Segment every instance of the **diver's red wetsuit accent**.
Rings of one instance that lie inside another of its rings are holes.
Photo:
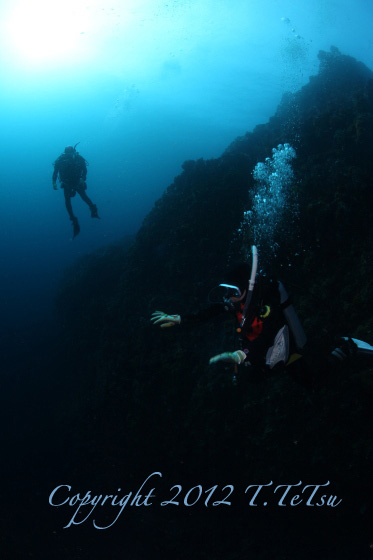
[[[250,326],[248,332],[245,333],[245,338],[246,338],[250,341],[252,341],[256,339],[262,332],[263,328],[263,322],[260,318],[256,317],[255,317]],[[240,312],[236,312],[236,316],[238,320],[239,323],[241,324],[243,316],[242,312],[243,310],[243,306],[241,306],[242,308]]]

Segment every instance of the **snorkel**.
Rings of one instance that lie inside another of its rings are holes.
[[[246,299],[241,323],[241,327],[243,326],[246,320],[247,314],[250,304],[255,284],[257,270],[258,262],[258,253],[257,248],[254,244],[252,247],[252,266],[251,273],[248,285],[248,291]]]

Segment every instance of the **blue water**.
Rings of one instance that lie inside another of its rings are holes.
[[[299,89],[318,68],[317,51],[328,50],[331,45],[373,67],[372,0],[300,0],[296,1],[258,0],[149,0],[79,1],[3,0],[0,9],[0,60],[1,68],[0,113],[1,256],[0,293],[2,332],[46,321],[53,311],[53,299],[64,269],[81,256],[136,232],[155,201],[181,170],[181,164],[189,159],[218,157],[234,139],[266,121],[274,113],[283,93]],[[78,151],[88,160],[87,193],[97,205],[102,220],[92,220],[85,204],[76,196],[72,206],[81,226],[81,234],[72,241],[72,228],[65,209],[62,190],[53,191],[51,186],[52,164],[66,145],[79,143]]]

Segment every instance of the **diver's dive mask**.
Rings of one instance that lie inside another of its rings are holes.
[[[232,297],[239,298],[242,296],[240,289],[236,286],[228,284],[221,284],[211,290],[209,294],[208,299],[210,303],[228,303]]]
[[[241,291],[237,286],[226,284],[219,284],[219,288],[220,288],[224,289],[223,296],[224,301],[229,300],[233,297],[236,298],[240,298],[242,295]]]

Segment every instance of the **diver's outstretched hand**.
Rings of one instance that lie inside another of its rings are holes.
[[[226,352],[215,356],[210,359],[209,362],[210,365],[216,363],[220,361],[233,363],[238,365],[242,363],[246,359],[246,355],[243,351],[239,350],[238,350],[234,352]]]
[[[181,320],[181,319],[180,315],[167,315],[166,313],[159,311],[155,311],[152,315],[151,321],[155,324],[159,324],[161,328],[174,326],[176,324],[180,324]]]

